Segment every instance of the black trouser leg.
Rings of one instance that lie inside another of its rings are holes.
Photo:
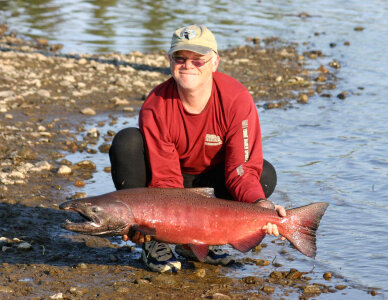
[[[142,187],[146,187],[148,182],[147,171],[148,167],[147,167],[144,143],[142,135],[138,128],[127,128],[118,132],[113,139],[111,147],[109,151],[109,155],[111,163],[111,173],[114,184],[117,190],[128,188]]]
[[[151,173],[147,165],[144,144],[143,136],[138,128],[126,128],[117,133],[113,140],[109,153],[111,164],[111,173],[114,184],[117,190],[127,188],[146,187],[151,177]],[[214,187],[216,196],[225,199],[233,199],[225,187],[225,181],[224,166],[221,165],[209,171],[198,175],[186,174],[182,174],[184,179],[184,187]],[[271,195],[275,188],[277,181],[276,171],[272,165],[268,161],[264,160],[263,167],[263,171],[260,180],[262,187],[267,198]]]
[[[225,179],[224,166],[223,164],[207,172],[197,175],[187,174],[183,174],[185,187],[214,187],[216,197],[227,199],[233,199],[227,189],[225,185]],[[273,193],[277,183],[277,177],[275,168],[268,161],[264,160],[262,174],[260,180],[266,199]]]

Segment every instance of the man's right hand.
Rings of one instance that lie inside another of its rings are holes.
[[[122,237],[123,240],[126,241],[130,240],[135,243],[138,244],[144,244],[142,243],[151,241],[151,237],[150,235],[146,235],[138,231],[135,231],[131,234],[132,233],[128,233],[131,235],[127,235],[125,233]]]

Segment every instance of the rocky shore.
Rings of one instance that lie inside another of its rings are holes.
[[[95,55],[83,54],[60,54],[58,45],[50,45],[44,40],[30,41],[22,39],[4,30],[0,30],[0,255],[0,299],[155,299],[195,298],[216,299],[249,299],[286,298],[290,295],[307,298],[324,293],[337,293],[347,287],[343,280],[328,272],[320,275],[317,283],[308,271],[291,270],[274,262],[258,259],[247,259],[230,267],[218,267],[186,261],[180,274],[157,274],[147,271],[138,260],[140,250],[133,246],[118,247],[119,239],[108,239],[70,234],[59,227],[69,215],[58,210],[58,205],[70,197],[78,197],[83,195],[69,195],[66,191],[69,186],[83,187],[97,170],[92,158],[73,163],[66,159],[66,155],[74,152],[93,154],[106,153],[115,132],[111,130],[100,133],[98,129],[86,131],[85,124],[100,115],[104,121],[96,121],[96,128],[105,124],[115,124],[121,116],[135,116],[149,91],[155,86],[169,77],[168,61],[164,52]],[[286,109],[307,103],[312,95],[332,96],[330,90],[335,87],[335,72],[340,66],[336,60],[312,69],[310,62],[324,56],[320,51],[312,50],[300,55],[294,46],[274,39],[252,40],[252,45],[225,50],[220,53],[222,60],[220,70],[237,78],[249,89],[258,107]],[[245,263],[260,267],[272,265],[273,270],[268,277],[252,276],[239,278],[224,276],[228,268],[239,270]],[[97,143],[101,144],[97,151],[93,148]],[[265,244],[254,250],[259,252]]]

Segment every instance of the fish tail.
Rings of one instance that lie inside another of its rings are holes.
[[[288,210],[287,213],[288,222],[285,222],[280,234],[288,239],[291,244],[302,253],[310,257],[315,258],[317,249],[316,244],[316,234],[320,221],[330,203],[324,202],[317,202],[304,206]]]

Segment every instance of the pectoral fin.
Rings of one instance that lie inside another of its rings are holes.
[[[133,225],[132,227],[131,225],[131,230],[138,231],[146,235],[155,236],[156,234],[156,230],[155,228],[139,225]]]
[[[256,246],[259,245],[265,236],[266,235],[265,231],[261,230],[259,230],[259,231],[247,237],[245,237],[239,240],[230,243],[233,247],[243,253],[247,252]]]
[[[204,262],[206,259],[208,253],[209,247],[207,244],[189,244],[189,246],[195,255],[198,259],[199,261]]]

